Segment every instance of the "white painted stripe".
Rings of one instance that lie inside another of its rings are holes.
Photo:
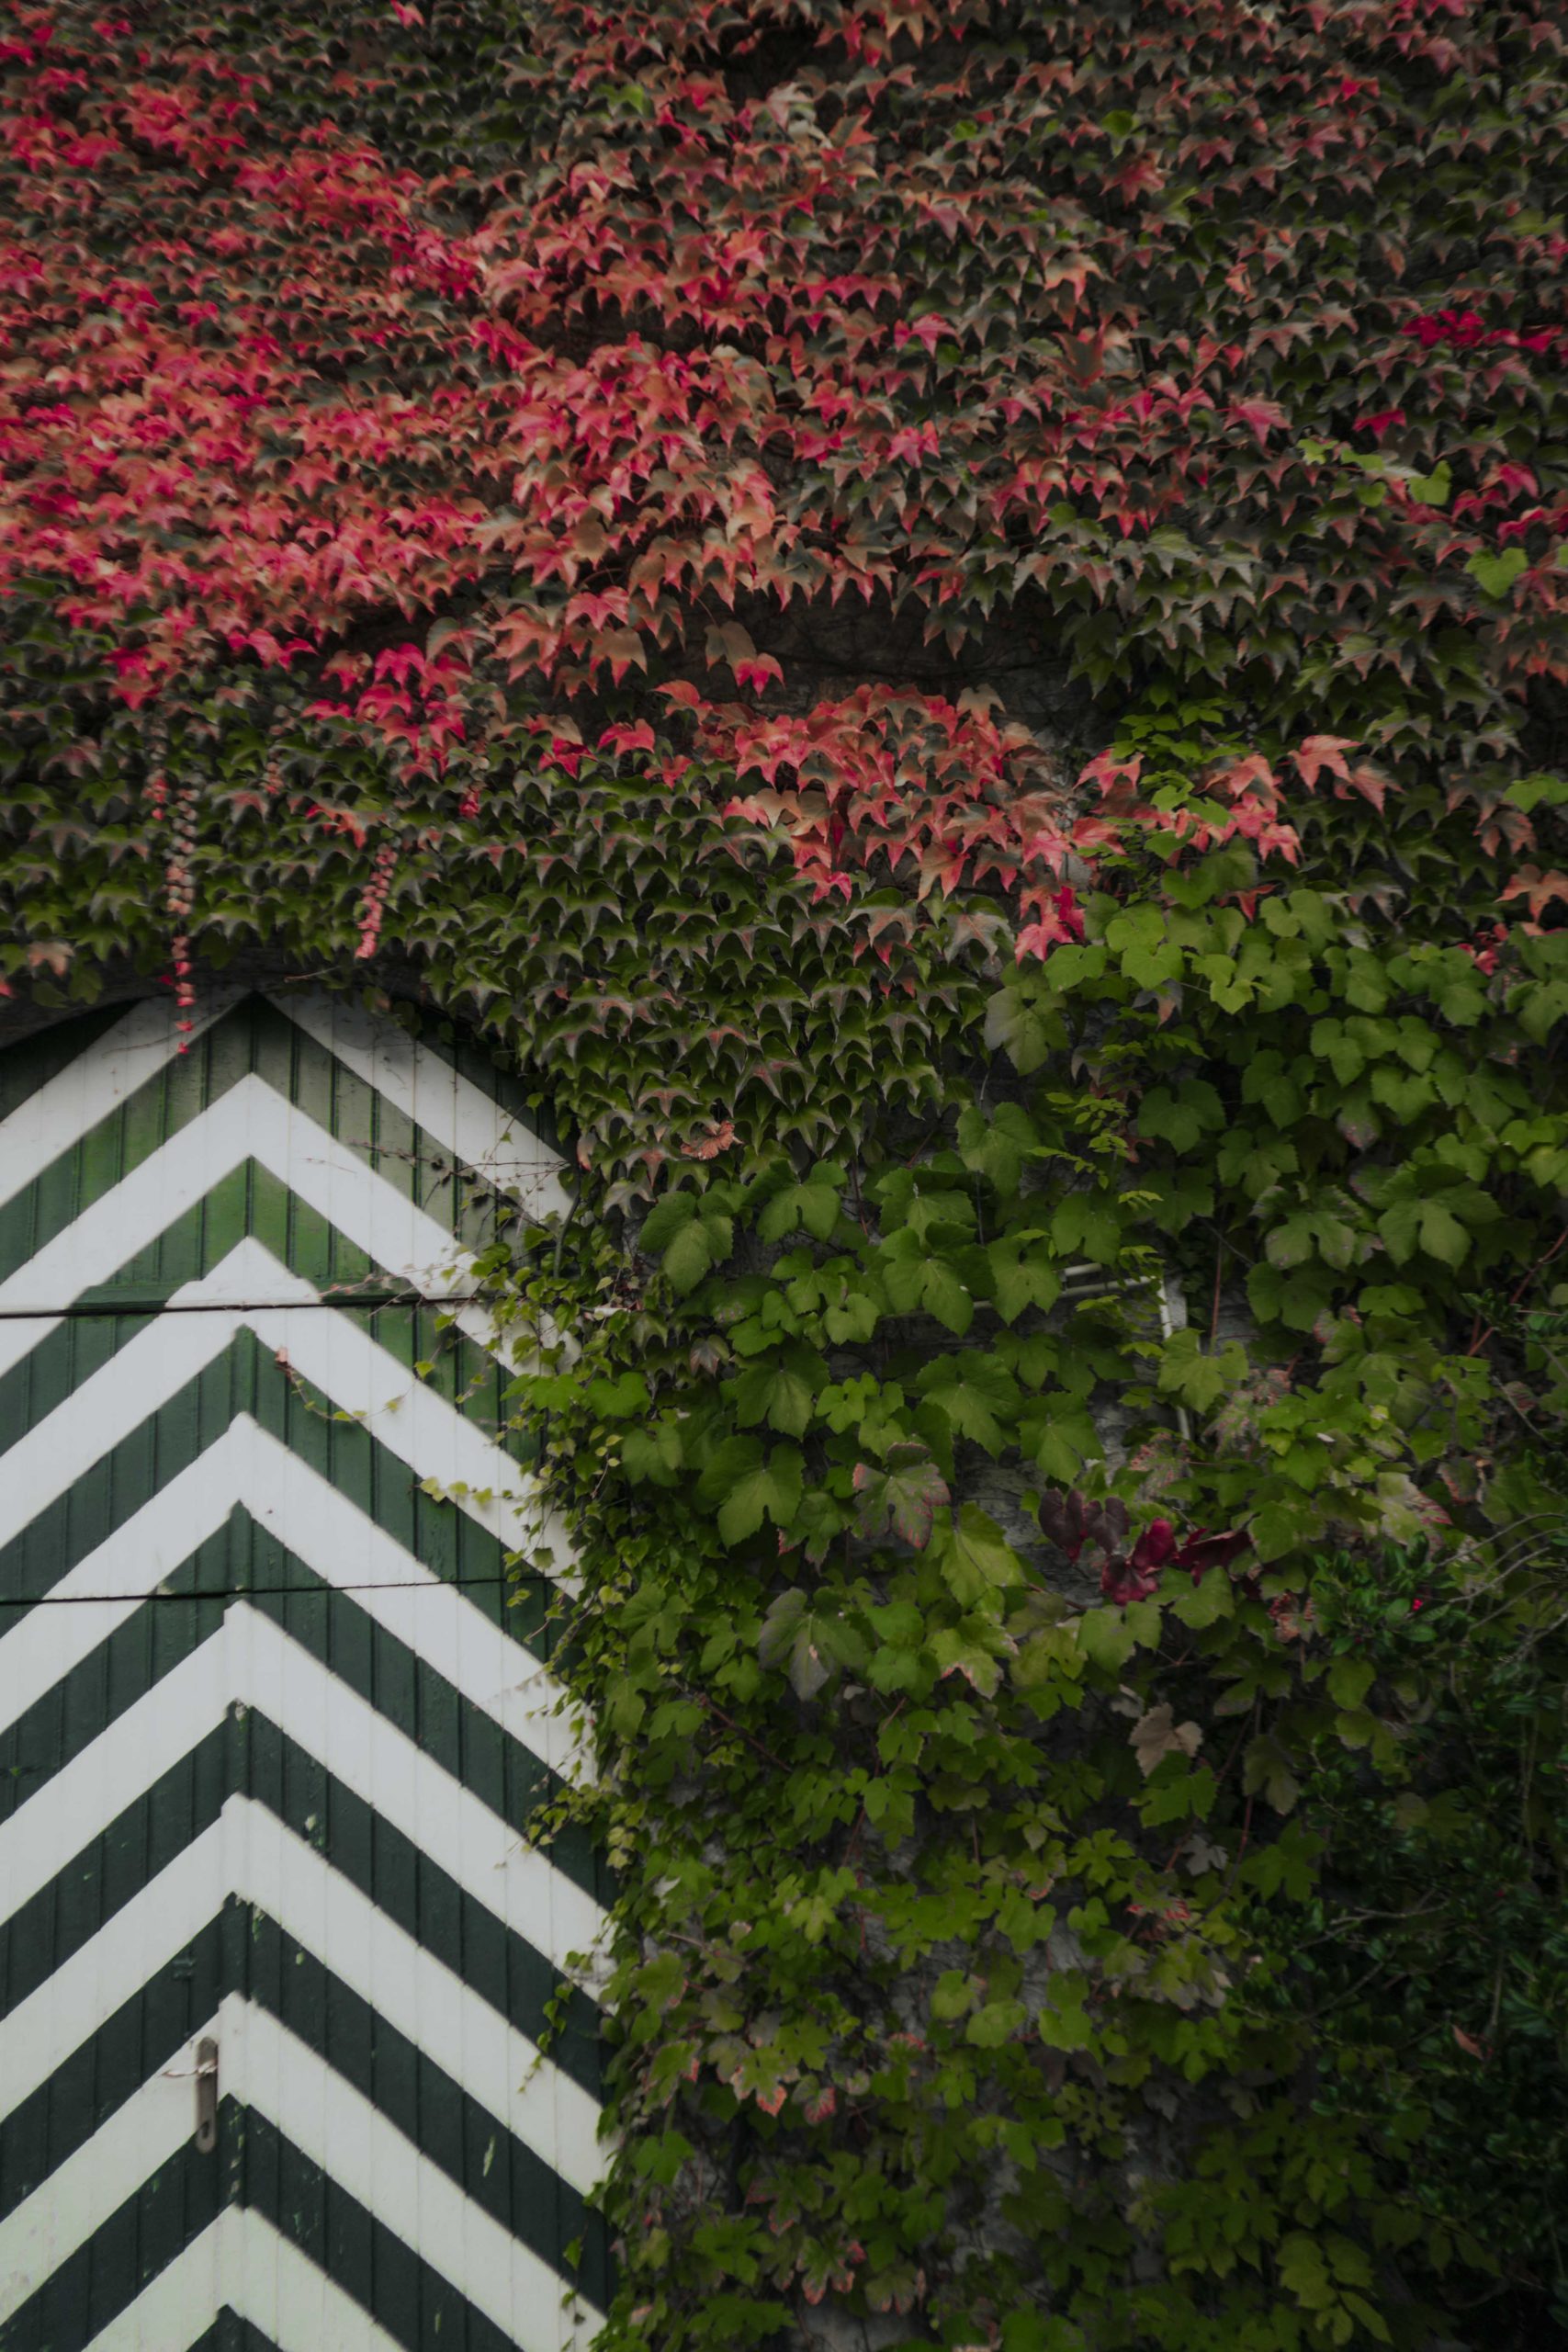
[[[242,1603],[231,1608],[219,1629],[60,1771],[0,1827],[0,1902],[10,1917],[133,1801],[223,1721],[231,1702],[256,1709],[557,1966],[592,1944],[602,1917],[596,1905],[543,1854],[526,1846],[498,1816],[269,1620]]]
[[[253,1073],[243,1078],[141,1161],[0,1284],[0,1310],[50,1317],[89,1288],[104,1283],[248,1159],[258,1162],[393,1277],[434,1297],[459,1294],[471,1284],[470,1262],[449,1230],[421,1209],[313,1120]],[[0,1370],[15,1357],[16,1341],[6,1334],[10,1354],[0,1358]]]
[[[229,1800],[220,1817],[0,2023],[0,2120],[15,2111],[139,1988],[152,1980],[209,1925],[230,1892],[275,1921],[572,2186],[585,2193],[596,2183],[604,2161],[596,2139],[598,2110],[593,2099],[499,2014],[257,1801],[239,1795]]]
[[[225,2303],[268,2335],[280,2352],[400,2352],[395,2341],[260,2214],[248,2209],[229,2208],[168,2266],[92,2341],[87,2352],[188,2352]]]
[[[377,1440],[514,1551],[547,1546],[558,1563],[567,1549],[558,1519],[541,1510],[535,1481],[455,1407],[412,1374],[350,1317],[314,1307],[299,1314],[283,1306],[245,1314],[236,1310],[161,1315],[21,1438],[6,1457],[0,1486],[0,1544],[7,1541],[226,1349],[246,1329],[327,1394],[337,1408],[360,1419]],[[202,1304],[247,1274],[302,1304],[317,1296],[308,1284],[287,1273],[254,1238],[239,1244],[207,1279],[175,1294],[175,1305]],[[0,1325],[0,1345],[18,1327]]]
[[[209,2035],[219,2042],[219,2092],[268,2120],[311,2162],[442,2276],[461,2282],[461,2293],[525,2352],[556,2352],[571,2338],[562,2310],[563,2281],[549,2265],[490,2215],[346,2080],[264,2008],[231,1994],[191,2038],[185,2063],[193,2064],[196,2041]],[[195,2125],[192,2080],[161,2073],[146,2083],[0,2224],[0,2325],[191,2138]],[[265,2298],[265,2267],[241,2290],[251,2310]]]
[[[378,1024],[313,990],[310,1003],[278,1005],[331,1049],[333,1019],[345,1020],[344,1062],[374,1082],[380,1069],[391,1099],[408,1105],[417,1099],[435,1120],[432,1136],[519,1198],[532,1217],[569,1208],[569,1199],[553,1175],[560,1160],[428,1049],[414,1046],[394,1024]],[[181,1045],[172,1005],[143,1002],[0,1125],[0,1204],[21,1189],[175,1056]],[[367,1166],[253,1073],[204,1111],[153,1157],[176,1163],[189,1136],[201,1132],[235,1093],[270,1095],[282,1119],[298,1121],[316,1159],[327,1155],[335,1172],[370,1183],[371,1217],[358,1227],[339,1220],[341,1228],[389,1272],[443,1296],[470,1285],[472,1261],[444,1225],[417,1212]],[[33,1345],[53,1324],[49,1311],[70,1303],[84,1286],[108,1280],[133,1250],[157,1236],[188,1202],[183,1200],[124,1254],[65,1289],[73,1261],[62,1235],[28,1262],[42,1271],[34,1284],[19,1268],[0,1294],[15,1313],[36,1306],[42,1318],[37,1332],[9,1334],[12,1345]],[[469,1337],[516,1370],[526,1369],[526,1334],[501,1328],[482,1306],[464,1306],[453,1318]],[[384,1258],[370,1238],[375,1203],[382,1194],[400,1203],[418,1237],[413,1250]],[[229,1011],[242,992],[229,989],[212,996],[194,1017],[194,1036]],[[274,1164],[259,1149],[255,1156],[319,1208],[308,1173]],[[547,1319],[539,1340],[554,1346],[561,1336]],[[0,1344],[0,1371],[14,1359]],[[139,1168],[123,1181],[134,1186],[142,1174]]]
[[[152,2077],[0,2222],[0,2326],[161,2166],[169,2161],[194,2134],[193,2083],[160,2074]],[[203,2035],[218,2031],[220,2020],[209,2018],[197,2030]]]
[[[397,1544],[317,1471],[243,1413],[210,1447],[51,1589],[51,1600],[73,1605],[29,1610],[0,1639],[0,1731],[16,1721],[142,1606],[141,1600],[222,1526],[238,1504],[330,1586],[352,1587],[355,1602],[535,1755],[565,1777],[581,1777],[592,1767],[566,1719],[550,1712],[563,1690],[549,1670],[484,1613],[482,1608]],[[90,1602],[76,1596],[125,1595]]]
[[[460,2283],[461,2293],[525,2352],[557,2352],[571,2341],[572,2329],[562,2309],[563,2281],[548,2264],[467,2196],[452,2178],[385,2120],[373,2105],[305,2045],[255,2005],[234,2000],[223,2003],[220,2036],[220,2088],[268,2119],[311,2161],[445,2278]]]
[[[191,1941],[220,1908],[229,1887],[224,1853],[228,1805],[221,1817],[194,1839],[0,2022],[0,2118],[9,2115],[46,2082],[82,2043]],[[252,1799],[231,1799],[230,1804],[249,1804]]]
[[[259,2329],[283,2352],[401,2352],[394,2340],[352,2299],[258,2212],[233,2208],[219,2226],[229,2229],[219,2258],[223,2301]],[[147,2335],[137,2352],[163,2352],[163,2339]],[[110,2352],[110,2347],[95,2345],[88,2352]]]
[[[223,2301],[257,2328],[282,2352],[400,2352],[400,2346],[353,2299],[259,2213],[246,2209],[231,2209],[218,2226],[226,2232],[219,2259]],[[142,2339],[141,2352],[160,2352],[164,2339],[149,2335]],[[111,2352],[111,2346],[94,2345],[89,2352]]]
[[[176,1010],[169,1000],[147,1000],[137,1005],[0,1123],[0,1205],[13,1197],[178,1055],[179,1048],[216,1023],[242,993],[231,989],[213,992],[189,1016],[193,1027],[183,1035],[175,1029]]]
[[[599,2109],[592,2097],[549,2060],[541,2061],[532,2042],[412,1938],[319,1854],[252,1799],[236,1799],[225,1812],[225,1865],[231,1887],[318,1959],[510,2132],[583,2194],[594,2186],[604,2166],[597,2139]]]
[[[16,1618],[7,1611],[0,1619],[8,1628],[0,1638],[0,1730],[7,1729],[132,1614],[145,1592],[152,1591],[222,1525],[235,1501],[245,1500],[252,1448],[246,1433],[256,1426],[241,1415],[197,1460],[168,1481],[145,1505],[50,1588],[52,1599],[70,1607],[33,1608]],[[119,1594],[126,1597],[90,1602],[78,1596]]]
[[[564,1164],[525,1124],[502,1111],[458,1071],[394,1023],[378,1020],[351,1002],[321,989],[303,993],[284,992],[268,1001],[463,1163],[522,1203],[530,1217],[566,1212],[570,1204],[555,1173]]]

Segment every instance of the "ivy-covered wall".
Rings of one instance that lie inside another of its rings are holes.
[[[1562,26],[1544,0],[1084,1],[720,0],[179,8],[6,8],[0,501],[7,984],[26,1022],[126,987],[265,966],[421,999],[476,1029],[549,1101],[578,1166],[579,1212],[495,1281],[580,1339],[517,1390],[581,1550],[579,1681],[605,1768],[590,1815],[619,1871],[609,2203],[622,2268],[605,2352],[839,2344],[1066,2352],[1538,2346],[1566,2335],[1562,1870],[1565,1239],[1563,763]],[[1187,1302],[1185,1324],[1150,1311],[1162,1269]]]

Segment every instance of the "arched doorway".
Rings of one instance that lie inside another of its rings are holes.
[[[321,992],[211,994],[183,1037],[166,1003],[143,1002],[60,1024],[0,1052],[0,2338],[6,2352],[346,2352],[399,2346],[406,2352],[555,2352],[574,2338],[563,2295],[575,2284],[584,2341],[605,2298],[603,2236],[582,2200],[597,2172],[594,2008],[580,1992],[547,2059],[536,2048],[567,1955],[589,1944],[602,1916],[592,1854],[523,1844],[528,1813],[572,1761],[549,1668],[545,1583],[509,1580],[507,1555],[536,1540],[525,1458],[501,1426],[505,1371],[470,1267],[502,1221],[558,1204],[557,1159],[520,1117],[502,1075]]]

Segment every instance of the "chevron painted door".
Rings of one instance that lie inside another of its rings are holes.
[[[485,1065],[319,995],[284,991],[204,1002],[184,1052],[168,1007],[149,1002],[67,1023],[0,1053],[0,2352],[553,2352],[589,2341],[606,2294],[604,2242],[583,2199],[596,2176],[595,2009],[580,1988],[545,2056],[537,2047],[567,1955],[588,1947],[602,1916],[592,1854],[525,1843],[529,1813],[575,1765],[555,1698],[544,1582],[509,1583],[508,1553],[566,1544],[532,1506],[525,1462],[500,1411],[507,1360],[476,1294],[472,1258],[502,1221],[558,1204],[558,1164]]]

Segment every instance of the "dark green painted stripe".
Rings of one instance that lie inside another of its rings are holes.
[[[227,2305],[220,2310],[211,2326],[204,2331],[187,2352],[278,2352],[278,2346],[250,2321],[242,2318]]]
[[[552,1589],[543,1577],[507,1577],[503,1545],[455,1503],[425,1495],[416,1474],[354,1419],[333,1418],[331,1399],[308,1400],[252,1331],[243,1331],[184,1389],[170,1398],[0,1550],[0,1602],[29,1608],[220,1436],[238,1414],[246,1413],[327,1479],[407,1551],[442,1578],[465,1585],[473,1602],[536,1654],[548,1659],[556,1640],[547,1615]]]
[[[78,1307],[126,1311],[126,1301],[134,1299],[136,1311],[154,1309],[185,1284],[203,1279],[243,1239],[254,1238],[283,1265],[334,1305],[351,1306],[355,1291],[407,1295],[407,1281],[344,1236],[272,1170],[249,1159],[231,1170],[101,1284],[85,1289],[73,1303]],[[469,1349],[473,1361],[451,1385],[451,1394],[493,1360],[459,1332],[451,1337]],[[443,1307],[434,1302],[424,1308],[422,1339],[432,1343]],[[408,1350],[407,1362],[442,1352],[433,1343]]]
[[[434,2269],[320,2169],[260,2112],[223,2098],[219,2105],[219,2149],[205,2156],[188,2145],[154,2173],[0,2328],[0,2352],[80,2352],[230,2204],[252,2207],[375,2320],[407,2352],[515,2352],[515,2344]]]
[[[133,1009],[130,1000],[94,1009],[91,1012],[68,1018],[0,1049],[0,1121],[8,1117]]]
[[[243,2203],[261,2212],[409,2352],[515,2352],[515,2341],[464,2299],[457,2289],[293,2146],[266,2119],[254,2109],[235,2114],[231,2130],[243,2134]]]
[[[4,1454],[67,1399],[124,1347],[147,1329],[153,1318],[151,1311],[66,1318],[59,1323],[0,1375],[0,1454]]]
[[[586,2211],[581,2196],[374,2009],[269,1921],[255,1922],[248,1976],[253,1997],[340,2075],[498,2223],[574,2283],[561,2249],[576,2242],[581,2247],[582,2266],[574,2278],[592,2300],[602,2302],[604,2287],[604,2233],[602,2218]]]
[[[157,1309],[183,1285],[204,1279],[243,1239],[255,1237],[288,1271],[310,1282],[335,1311],[349,1313],[404,1369],[419,1377],[525,1464],[536,1457],[536,1438],[513,1424],[502,1398],[512,1374],[457,1326],[440,1327],[446,1310],[435,1303],[390,1307],[361,1305],[346,1291],[402,1292],[400,1281],[346,1239],[259,1163],[248,1161],[234,1170],[103,1285],[82,1292],[74,1308],[98,1308],[91,1315],[73,1311],[0,1377],[0,1453],[66,1401],[81,1385],[147,1327]]]
[[[96,2132],[137,2091],[185,2050],[194,2033],[214,2015],[226,1993],[244,1986],[250,1911],[234,1898],[215,1891],[213,1917],[184,1951],[139,1987],[0,2123],[0,2219],[11,2212]]]
[[[500,1207],[493,1193],[459,1171],[446,1148],[260,996],[252,996],[192,1040],[190,1052],[167,1062],[0,1210],[0,1279],[4,1279],[247,1075],[255,1074],[468,1247],[481,1248],[493,1234]]]
[[[521,1835],[537,1805],[560,1792],[559,1777],[346,1594],[335,1591],[237,1505],[227,1524],[164,1579],[164,1598],[142,1605],[0,1736],[0,1822],[27,1802],[113,1722],[217,1633],[232,1599],[244,1597]]]
[[[222,1804],[235,1784],[234,1723],[220,1724],[65,1863],[62,1871],[0,1924],[0,2017],[6,2016],[96,1933],[103,1925],[218,1818]]]
[[[274,1921],[230,1898],[182,1958],[180,1973],[166,1968],[90,2037],[0,2128],[0,2219],[33,2192],[131,2096],[177,2054],[231,1992],[252,1998],[340,2075],[488,2215],[603,2306],[607,2257],[604,2222],[547,2163]],[[581,2267],[574,2274],[560,2251],[575,2242],[581,2248]]]
[[[216,1820],[228,1795],[245,1792],[270,1811],[417,1942],[533,2042],[540,2040],[558,1978],[548,1959],[465,1891],[442,1868],[255,1710],[219,1724],[0,1926],[0,2017],[9,2014]],[[598,2096],[598,2012],[587,1996],[574,1987],[549,2057],[592,2096]],[[597,1860],[585,1839],[558,1839],[550,1857],[573,1882],[595,1893]]]
[[[156,2171],[0,2325],[0,2352],[82,2352],[220,2213],[229,2168],[221,2161],[223,2150],[202,2157],[189,2145]]]

